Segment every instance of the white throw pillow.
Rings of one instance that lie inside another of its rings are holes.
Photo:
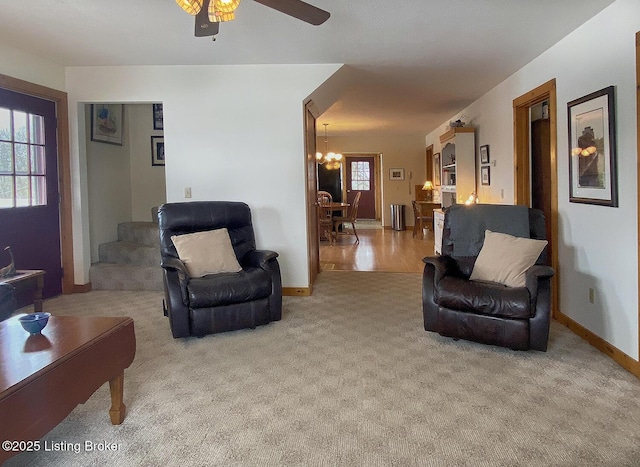
[[[214,274],[226,272],[240,272],[242,269],[238,262],[232,246],[228,231],[226,228],[214,230],[199,232],[171,237],[177,251],[179,257],[184,263],[191,277],[201,277],[208,274]]]
[[[517,237],[502,233],[486,230],[484,243],[475,263],[470,279],[496,282],[511,287],[525,287],[525,273],[536,261],[548,242],[544,240],[539,240]]]

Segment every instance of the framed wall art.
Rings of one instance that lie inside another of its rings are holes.
[[[488,164],[490,161],[489,149],[489,145],[482,145],[484,146],[480,146],[480,163],[483,164]]]
[[[405,172],[404,168],[393,168],[389,169],[389,179],[392,180],[402,181],[405,180]]]
[[[440,153],[436,153],[435,155],[434,153],[434,166],[433,171],[434,185],[436,186],[440,186],[441,184],[441,158]]]
[[[568,103],[568,114],[570,202],[593,204],[614,207],[618,206],[615,129],[615,98],[614,87],[610,86]]]
[[[123,145],[123,114],[124,110],[122,104],[91,104],[91,140],[110,144]]]
[[[490,185],[490,166],[482,166],[481,169],[481,185],[485,185],[486,186]]]
[[[163,104],[152,104],[153,110],[153,129],[156,130],[163,130]]]
[[[152,166],[165,166],[165,155],[164,138],[161,136],[151,136],[152,163]]]

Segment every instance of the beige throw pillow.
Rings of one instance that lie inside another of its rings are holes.
[[[226,272],[238,272],[242,269],[237,260],[231,242],[227,228],[220,229],[176,236],[172,236],[171,238],[175,246],[179,257],[184,263],[191,277],[201,277],[208,274],[214,274]]]
[[[470,280],[479,280],[497,282],[510,287],[525,287],[525,273],[536,261],[548,242],[544,240],[539,240],[517,237],[502,233],[486,230],[484,243],[475,263]]]

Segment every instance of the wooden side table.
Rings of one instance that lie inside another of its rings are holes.
[[[42,294],[44,283],[45,270],[18,270],[15,276],[4,278],[0,278],[0,281],[11,284],[16,290],[16,297],[18,301],[18,306],[21,307],[30,304],[30,300],[26,305],[24,302],[24,298],[33,294],[33,303],[35,312],[40,312],[43,310],[42,299]]]

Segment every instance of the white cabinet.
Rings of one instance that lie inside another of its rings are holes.
[[[437,209],[433,211],[434,231],[434,251],[436,255],[441,255],[442,235],[444,223],[444,213],[442,209]]]
[[[453,204],[464,204],[471,194],[476,192],[476,166],[474,128],[470,127],[455,127],[440,136],[441,150],[441,184],[440,191],[442,208],[446,208]]]

